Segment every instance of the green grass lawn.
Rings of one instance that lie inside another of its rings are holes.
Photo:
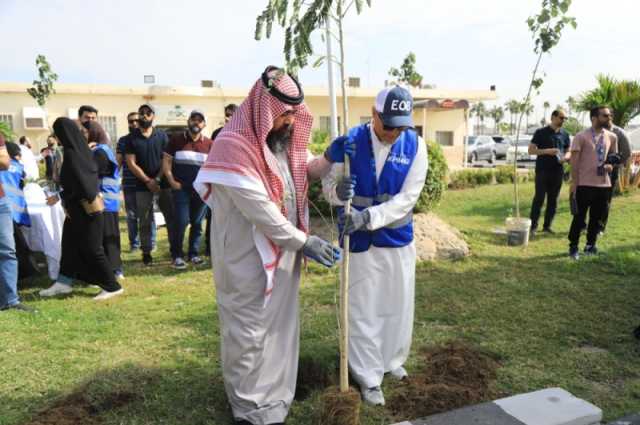
[[[599,245],[603,253],[597,258],[568,261],[566,233],[570,219],[565,187],[555,227],[558,235],[536,238],[526,249],[505,247],[504,237],[495,236],[492,230],[502,224],[511,207],[512,186],[507,185],[448,192],[436,213],[460,230],[471,245],[472,256],[460,261],[419,264],[417,273],[414,354],[422,346],[461,338],[497,354],[501,360],[497,384],[498,393],[506,395],[559,386],[603,408],[609,420],[640,408],[640,366],[639,345],[630,332],[640,321],[640,194],[616,198],[608,232]],[[223,388],[218,351],[220,343],[212,273],[207,266],[178,274],[170,269],[164,242],[158,252],[158,264],[150,269],[142,268],[138,255],[125,254],[126,295],[100,304],[91,299],[99,290],[86,287],[63,299],[41,300],[36,292],[49,283],[45,279],[22,291],[23,300],[40,310],[39,315],[0,312],[0,424],[21,424],[58,399],[80,389],[92,402],[104,424],[229,424],[231,419]],[[337,273],[313,266],[303,278],[301,294],[301,362],[313,362],[329,371],[334,369],[337,358],[336,310],[334,305]],[[318,407],[321,390],[315,390],[293,406],[287,424],[309,424]],[[385,409],[362,407],[362,424],[381,424],[393,422]],[[523,186],[524,209],[527,214],[533,189],[532,185]],[[114,394],[136,394],[121,406],[113,400]],[[407,367],[410,373],[419,367],[420,357],[412,354]],[[389,397],[398,384],[385,381],[384,390]]]

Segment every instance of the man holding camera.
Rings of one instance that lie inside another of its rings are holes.
[[[589,221],[587,231],[587,241],[584,251],[585,256],[597,254],[596,244],[599,231],[601,219],[606,210],[608,197],[611,186],[611,179],[610,175],[619,156],[617,154],[617,136],[606,128],[611,117],[611,112],[608,107],[598,106],[590,111],[592,126],[576,135],[571,146],[571,184],[570,195],[572,199],[572,210],[574,214],[568,238],[570,242],[569,256],[576,260],[580,257],[578,247],[581,231],[586,220],[587,212],[589,213]]]

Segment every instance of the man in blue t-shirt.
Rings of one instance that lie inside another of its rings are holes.
[[[129,133],[118,140],[116,152],[117,160],[122,172],[122,187],[124,195],[124,204],[126,213],[129,243],[131,252],[140,249],[140,240],[138,234],[139,219],[136,210],[136,185],[137,179],[133,173],[129,170],[125,160],[125,149],[127,142],[138,128],[138,121],[139,117],[138,112],[130,112],[127,117]],[[156,243],[156,228],[155,221],[152,217],[152,226],[151,230],[152,238],[152,246],[155,247]]]
[[[557,208],[557,200],[561,189],[564,173],[563,164],[568,161],[570,142],[570,136],[562,127],[567,117],[564,111],[559,109],[552,112],[550,125],[536,130],[529,146],[528,151],[530,155],[537,155],[536,162],[535,193],[532,203],[530,218],[531,222],[531,232],[533,236],[537,230],[541,209],[546,197],[547,203],[543,227],[543,232],[553,234],[551,227]]]
[[[144,265],[151,265],[153,261],[151,254],[152,247],[151,234],[154,200],[157,196],[159,206],[165,220],[172,259],[177,257],[175,238],[175,227],[174,212],[171,197],[171,190],[163,176],[162,167],[162,156],[168,142],[168,135],[163,131],[152,126],[155,115],[155,109],[149,104],[142,104],[138,110],[139,118],[138,123],[139,127],[127,141],[125,148],[125,156],[128,167],[136,178],[136,210],[140,223],[140,237]]]

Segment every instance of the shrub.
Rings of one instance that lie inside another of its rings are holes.
[[[311,216],[319,217],[322,216],[327,217],[331,215],[331,206],[326,200],[323,195],[322,190],[322,185],[321,181],[315,181],[310,183],[308,192],[309,208],[309,212]]]
[[[433,209],[440,201],[446,188],[446,177],[448,173],[448,166],[441,147],[436,142],[427,142],[428,157],[429,165],[428,171],[424,186],[414,210],[417,213],[427,212]]]
[[[496,184],[512,184],[514,180],[514,171],[512,166],[499,166],[494,169],[466,169],[455,172],[450,175],[449,188],[454,189],[461,189],[472,188],[483,185]],[[526,174],[522,173],[517,173],[519,183],[535,180],[535,170],[529,170]]]
[[[311,142],[309,146],[310,151],[315,155],[323,153],[329,144],[330,140],[330,136],[328,132],[323,130],[315,129],[312,133],[312,138]]]

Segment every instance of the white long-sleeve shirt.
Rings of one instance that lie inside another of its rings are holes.
[[[428,156],[425,142],[419,137],[418,150],[400,192],[385,202],[368,208],[370,215],[370,222],[366,227],[370,230],[376,230],[403,218],[413,209],[419,197],[425,182],[428,169]],[[344,163],[334,163],[331,171],[323,180],[323,192],[326,199],[333,205],[342,205],[336,194],[336,185],[338,180],[344,173]],[[381,174],[392,146],[381,142],[371,126],[371,138],[376,167],[376,178],[378,181]]]

